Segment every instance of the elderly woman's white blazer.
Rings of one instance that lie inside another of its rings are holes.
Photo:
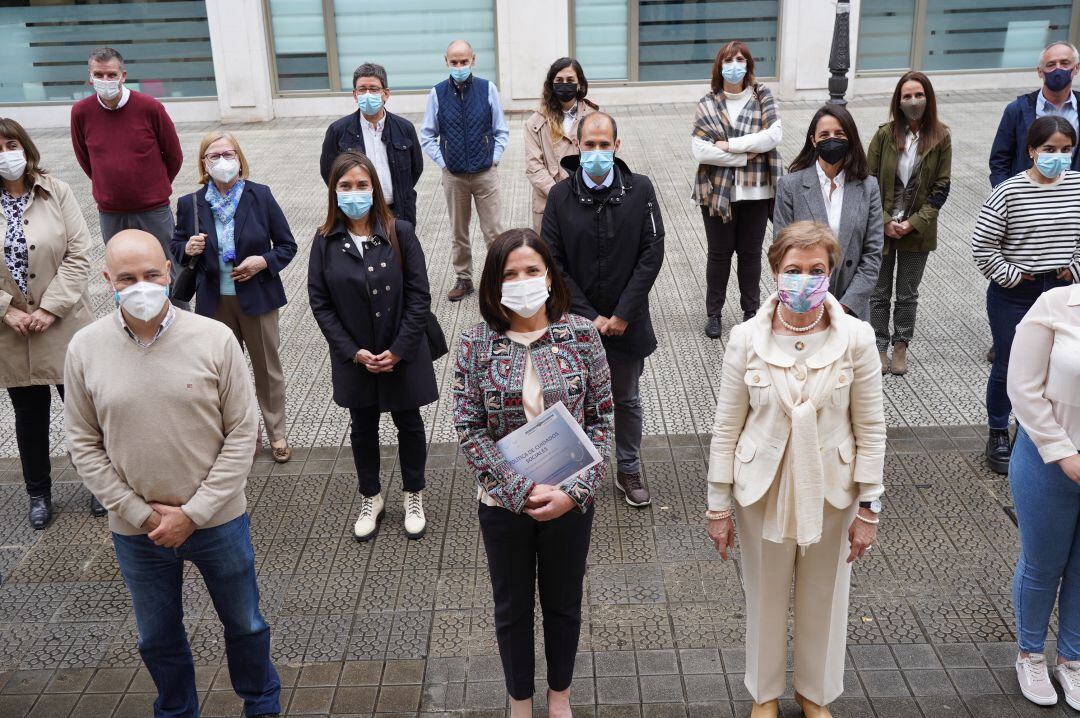
[[[749,506],[763,497],[776,479],[791,433],[791,419],[774,392],[778,382],[787,381],[787,372],[801,372],[794,359],[777,345],[772,336],[772,318],[778,299],[774,293],[754,318],[732,328],[726,349],[712,438],[708,473],[710,509],[717,510],[729,506],[731,493],[741,506]],[[886,441],[880,362],[871,325],[847,314],[831,295],[825,300],[831,323],[825,344],[805,361],[807,396],[824,390],[829,392],[817,413],[818,443],[824,471],[824,498],[838,510],[850,506],[865,489],[882,484]]]

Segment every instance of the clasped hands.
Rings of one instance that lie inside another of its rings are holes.
[[[629,322],[616,316],[608,317],[601,316],[596,317],[593,321],[594,325],[600,334],[604,336],[620,336],[624,334]]]
[[[913,232],[913,227],[908,220],[901,221],[891,220],[885,224],[884,233],[887,237],[894,239],[899,239]]]
[[[377,373],[392,372],[396,364],[401,361],[399,357],[388,350],[376,355],[365,349],[360,349],[354,357],[355,362],[362,365],[371,373]]]
[[[576,506],[574,500],[565,492],[555,486],[543,484],[536,484],[526,500],[524,512],[537,521],[549,521],[560,517]]]
[[[39,308],[30,313],[9,306],[2,320],[14,331],[20,335],[26,337],[33,333],[43,333],[55,322],[56,316],[46,310]]]
[[[182,545],[198,527],[179,507],[166,505],[156,502],[148,502],[153,511],[143,524],[143,528],[148,530],[148,538],[159,546],[167,548],[176,548]]]

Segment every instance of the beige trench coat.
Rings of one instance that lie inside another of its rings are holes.
[[[66,183],[49,175],[42,175],[34,183],[31,198],[24,212],[24,230],[28,246],[29,264],[28,295],[24,295],[9,271],[6,261],[0,261],[0,318],[13,307],[28,313],[40,308],[57,316],[57,320],[43,333],[22,337],[5,323],[0,323],[0,387],[62,384],[66,350],[71,337],[79,330],[94,321],[87,289],[91,271],[91,237],[76,198]],[[0,213],[0,237],[6,237],[7,221]]]
[[[569,176],[560,164],[563,157],[579,153],[576,146],[568,137],[563,137],[554,143],[546,119],[542,112],[536,111],[526,120],[524,138],[527,178],[533,187],[533,214],[542,214],[545,209],[548,193],[553,185]],[[575,136],[578,124],[583,117],[596,111],[595,107],[583,100],[579,100],[577,116],[571,128],[571,136]]]

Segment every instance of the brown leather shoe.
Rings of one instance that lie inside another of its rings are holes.
[[[803,712],[805,718],[832,718],[831,712],[824,706],[814,703],[800,694],[795,692],[795,700]]]
[[[879,357],[881,364],[881,372],[883,375],[889,373],[890,369],[890,362],[888,354],[884,351],[879,351]]]
[[[474,291],[472,280],[459,278],[453,288],[447,293],[447,299],[451,302],[455,302],[459,301]]]
[[[778,718],[779,713],[778,706],[778,700],[774,699],[763,704],[754,703],[751,711],[750,718]]]
[[[286,445],[282,447],[271,447],[272,454],[274,461],[280,464],[286,463],[292,458],[292,449],[286,442]]]
[[[901,376],[906,374],[908,371],[907,352],[908,344],[904,342],[898,342],[893,345],[893,352],[890,370],[893,375]]]
[[[617,471],[615,486],[624,493],[625,501],[630,505],[637,508],[645,507],[651,504],[650,492],[644,483],[641,472],[627,472]]]

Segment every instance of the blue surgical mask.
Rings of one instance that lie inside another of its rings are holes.
[[[361,191],[337,192],[337,200],[338,206],[346,216],[352,219],[357,220],[361,219],[367,215],[372,207],[373,199],[373,194],[371,190]]]
[[[366,93],[360,93],[357,97],[357,102],[358,108],[364,115],[371,116],[377,114],[382,107],[383,101],[381,93],[376,93],[372,94]]]
[[[581,153],[580,158],[580,166],[586,173],[593,177],[606,177],[613,167],[614,161],[614,151],[608,150],[586,150]]]
[[[722,75],[725,80],[733,84],[740,83],[747,73],[747,68],[745,63],[734,61],[722,63]]]
[[[458,83],[464,83],[471,76],[472,72],[471,66],[465,66],[463,67],[454,67],[450,68],[450,76]]]
[[[1039,172],[1046,177],[1051,179],[1056,178],[1071,166],[1072,158],[1072,153],[1039,153],[1036,158],[1035,165]]]

